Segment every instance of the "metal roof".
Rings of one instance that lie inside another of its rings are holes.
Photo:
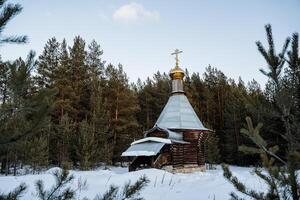
[[[165,144],[166,143],[156,142],[145,142],[143,143],[139,143],[131,145],[125,152],[123,152],[121,156],[153,156],[157,154],[158,154],[161,149]]]
[[[169,97],[169,99],[158,119],[155,125],[159,127],[163,127],[167,129],[182,129],[203,130],[207,130],[209,129],[205,128],[192,107],[187,98],[184,94],[175,94]]]

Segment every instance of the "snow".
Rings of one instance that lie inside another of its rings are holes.
[[[132,145],[145,142],[150,141],[163,143],[167,144],[171,144],[172,143],[170,139],[161,138],[155,137],[148,137],[138,140],[135,141],[130,144]]]
[[[124,152],[123,151],[122,156],[152,156],[157,154],[157,152],[151,151],[132,151],[128,152]]]
[[[115,167],[109,169],[99,169],[92,171],[80,171],[72,170],[69,172],[75,176],[72,186],[74,189],[78,188],[79,182],[86,181],[86,187],[79,191],[78,199],[81,199],[85,197],[92,199],[98,194],[102,194],[108,189],[111,184],[121,186],[129,180],[133,182],[137,180],[141,175],[146,175],[150,181],[148,185],[140,194],[147,200],[180,200],[187,199],[191,200],[195,199],[199,200],[203,200],[207,199],[212,200],[218,200],[229,199],[230,192],[235,191],[233,187],[223,176],[223,171],[219,165],[216,170],[208,170],[205,172],[198,172],[187,174],[173,174],[162,170],[154,169],[148,169],[132,172],[128,172],[127,168]],[[0,176],[0,192],[7,193],[24,181],[29,187],[22,198],[23,200],[36,199],[36,194],[34,184],[39,179],[43,180],[47,188],[50,188],[54,182],[53,176],[51,174],[58,168],[53,168],[43,173],[36,175],[12,176]],[[265,184],[257,177],[252,174],[253,169],[240,167],[230,166],[234,176],[235,175],[244,183],[254,189],[262,191],[266,188]]]
[[[122,156],[141,156],[141,155],[145,156],[149,156],[156,155],[162,148],[165,144],[166,143],[152,142],[145,142],[143,143],[138,143],[130,146],[126,151],[122,153]]]

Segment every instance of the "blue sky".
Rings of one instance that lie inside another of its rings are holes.
[[[266,40],[264,26],[268,23],[272,23],[274,38],[279,51],[284,40],[294,32],[300,32],[300,0],[294,0],[217,0],[188,0],[184,1],[166,0],[121,1],[117,0],[88,0],[84,1],[74,0],[12,0],[8,2],[20,3],[24,8],[23,12],[9,23],[4,33],[8,35],[13,34],[27,34],[31,41],[25,45],[7,45],[0,47],[0,53],[3,60],[14,59],[20,56],[24,57],[32,49],[40,54],[47,40],[54,36],[59,40],[66,38],[70,46],[75,35],[80,35],[89,43],[94,39],[99,42],[104,51],[104,59],[116,65],[121,62],[131,81],[136,81],[139,76],[143,80],[148,76],[152,76],[156,71],[167,72],[174,66],[174,59],[170,54],[176,47],[184,51],[180,58],[182,68],[187,68],[191,72],[203,73],[209,64],[221,70],[228,76],[237,79],[240,75],[245,82],[255,79],[263,85],[267,80],[257,69],[267,66],[256,48],[255,41],[260,40],[265,44]]]

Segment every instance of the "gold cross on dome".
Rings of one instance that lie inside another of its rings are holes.
[[[172,53],[171,54],[171,55],[175,55],[176,67],[177,68],[179,68],[179,61],[178,54],[182,53],[183,51],[178,50],[180,49],[174,49],[176,50]]]

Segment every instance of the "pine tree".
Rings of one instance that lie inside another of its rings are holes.
[[[51,109],[51,104],[53,95],[52,91],[45,90],[35,91],[31,75],[31,71],[35,65],[34,54],[32,51],[26,60],[19,59],[15,62],[9,65],[9,76],[7,86],[7,96],[6,103],[0,106],[1,113],[0,124],[0,140],[3,156],[7,155],[12,146],[26,138],[34,136],[35,134],[39,134],[45,126],[47,121],[48,115]],[[9,164],[7,158],[2,160],[2,167],[4,167],[5,163]],[[9,166],[5,165],[7,169]]]
[[[93,132],[92,128],[89,123],[85,120],[79,123],[78,141],[78,145],[76,145],[76,154],[79,160],[79,165],[81,169],[86,170],[90,168],[94,162],[93,162],[95,158],[95,155],[99,155],[97,153],[98,149],[99,149],[95,140],[95,132]]]
[[[71,74],[71,67],[69,53],[67,48],[67,44],[65,39],[64,39],[60,46],[60,50],[59,51],[60,53],[59,62],[56,75],[53,80],[54,84],[54,89],[55,87],[58,91],[55,100],[55,106],[53,115],[55,116],[53,120],[56,124],[67,114],[75,113],[72,103],[74,101],[76,94],[73,92]],[[54,120],[57,119],[57,121]]]
[[[0,193],[0,200],[17,200],[21,198],[24,192],[25,194],[27,187],[25,183],[22,183],[11,192],[10,192],[7,194]]]
[[[9,73],[9,69],[10,63],[8,62],[4,62],[0,61],[0,101],[2,105],[5,105],[7,101],[8,95],[8,91]]]
[[[220,152],[218,147],[219,143],[219,140],[217,136],[213,133],[211,133],[208,137],[206,141],[205,140],[206,152],[207,161],[209,164],[209,169],[214,169],[214,164],[218,164],[218,163],[220,160]]]
[[[91,117],[90,121],[92,132],[94,133],[95,137],[96,146],[97,146],[99,150],[97,152],[97,158],[94,162],[103,162],[107,164],[111,164],[112,162],[112,140],[111,142],[112,135],[110,130],[109,132],[109,117],[107,109],[107,100],[103,95],[102,81],[99,78],[92,81],[93,88],[92,92],[91,101]]]
[[[224,171],[224,175],[233,185],[238,191],[254,199],[261,200],[259,199],[270,200],[276,199],[281,200],[291,199],[295,200],[299,199],[300,191],[300,184],[297,178],[297,171],[295,167],[299,164],[300,158],[299,154],[294,154],[286,158],[286,161],[276,154],[278,150],[278,146],[269,146],[264,139],[260,136],[260,130],[262,127],[261,123],[254,127],[251,118],[248,117],[246,118],[248,129],[241,129],[241,132],[249,137],[256,146],[257,147],[250,147],[244,145],[240,147],[240,150],[246,153],[251,154],[260,154],[261,159],[264,172],[259,168],[255,168],[254,173],[265,182],[268,187],[268,191],[262,192],[256,191],[248,188],[234,176],[233,176],[227,165],[222,165]],[[231,193],[232,199],[240,200],[241,199],[236,193]],[[275,165],[275,161],[279,162],[284,165],[282,167]]]
[[[274,119],[270,123],[278,126],[274,133],[279,135],[283,138],[277,142],[272,137],[272,142],[270,145],[261,135],[262,124],[260,122],[255,128],[250,117],[246,118],[248,129],[241,129],[241,132],[249,138],[254,143],[256,147],[244,145],[240,146],[240,150],[248,154],[259,154],[261,159],[262,166],[265,172],[260,169],[256,168],[254,172],[259,177],[266,182],[269,191],[261,192],[249,189],[235,177],[231,173],[227,166],[223,166],[224,172],[224,176],[234,185],[237,190],[254,199],[291,199],[295,200],[300,198],[300,185],[297,170],[300,164],[300,160],[299,151],[300,147],[299,138],[300,133],[298,128],[300,124],[298,116],[294,111],[297,106],[295,95],[295,80],[292,72],[294,67],[288,69],[285,74],[282,74],[282,69],[285,62],[285,54],[287,50],[290,39],[288,38],[284,44],[282,52],[277,55],[275,51],[272,33],[271,26],[267,24],[266,29],[269,48],[267,52],[260,42],[257,42],[258,49],[265,59],[268,65],[269,71],[261,70],[261,72],[269,78],[269,82],[267,86],[267,91],[271,101],[272,111],[268,114]],[[284,152],[279,152],[280,148],[277,144],[282,145],[282,139],[284,140]],[[242,199],[233,193],[231,195],[233,199]],[[298,53],[293,53],[295,58]],[[298,49],[293,46],[292,49]],[[291,46],[297,45],[295,43]]]
[[[10,97],[6,105],[2,109],[2,118],[0,119],[3,124],[7,123],[6,127],[8,128],[10,122],[13,123],[17,121],[22,121],[23,123],[19,129],[22,130],[23,134],[20,133],[12,134],[6,140],[7,142],[11,141],[15,141],[24,136],[33,133],[33,129],[37,129],[43,126],[48,114],[51,108],[51,97],[53,96],[53,92],[48,90],[43,90],[37,93],[34,89],[31,75],[31,71],[35,65],[34,56],[35,55],[32,51],[28,56],[26,61],[19,59],[14,63],[10,66],[9,93]],[[28,122],[28,130],[26,128]],[[26,118],[30,116],[29,120]],[[3,140],[2,143],[6,143]],[[1,126],[4,128],[6,126]]]
[[[96,77],[102,77],[104,73],[104,69],[105,61],[102,61],[101,55],[102,57],[103,53],[103,50],[101,50],[100,45],[94,40],[88,45],[88,49],[86,61],[88,66],[89,72],[91,74],[95,76]]]
[[[7,0],[1,0],[0,3],[0,10],[1,8],[0,15],[0,44],[7,43],[16,43],[18,44],[27,42],[27,36],[12,36],[6,37],[2,35],[2,33],[6,26],[9,21],[14,17],[19,14],[22,10],[22,6],[19,4],[11,4],[13,3],[5,4]]]
[[[75,196],[76,192],[72,189],[68,185],[73,181],[74,177],[73,175],[70,175],[68,170],[62,169],[64,170],[56,170],[53,174],[53,175],[55,179],[55,185],[53,185],[50,189],[46,190],[44,184],[42,180],[38,180],[35,184],[35,185],[37,192],[37,196],[39,200],[71,200],[75,198]]]
[[[49,39],[46,44],[43,51],[42,55],[39,56],[38,64],[37,67],[37,71],[38,75],[36,79],[37,79],[37,83],[42,87],[53,87],[53,82],[56,75],[60,57],[60,48],[59,50],[60,45],[58,41],[57,41],[55,37]]]
[[[288,58],[286,60],[288,64],[287,73],[286,77],[285,77],[287,84],[290,88],[288,88],[292,91],[292,95],[295,99],[294,98],[295,103],[293,112],[297,115],[298,119],[300,119],[300,115],[298,111],[299,111],[300,107],[300,64],[299,45],[299,34],[295,32],[292,36],[291,49],[287,52]]]
[[[26,141],[25,148],[27,150],[26,153],[26,161],[33,169],[33,173],[38,172],[44,167],[48,165],[48,141],[46,137],[45,137],[39,136],[41,137],[34,137],[33,139]]]
[[[121,192],[119,188],[119,187],[112,185],[110,187],[108,191],[107,191],[102,195],[97,195],[95,199],[96,200],[124,200],[122,199],[131,200],[142,200],[145,198],[140,197],[140,191],[146,187],[149,182],[149,181],[146,176],[142,176],[133,184],[130,183],[132,182],[127,182],[124,186]]]
[[[274,42],[272,33],[272,29],[270,24],[269,24],[265,26],[267,37],[269,48],[267,51],[259,40],[256,43],[258,50],[262,55],[268,64],[268,67],[269,71],[265,71],[264,69],[260,69],[260,70],[265,76],[269,77],[272,82],[274,83],[275,87],[275,91],[278,91],[280,86],[280,75],[284,65],[285,61],[285,60],[284,56],[287,50],[288,46],[290,42],[290,38],[287,38],[284,43],[282,51],[278,55],[276,54]]]
[[[90,92],[90,87],[89,89],[90,84],[89,79],[88,68],[86,64],[86,59],[87,53],[85,50],[85,42],[80,36],[76,36],[74,40],[73,46],[69,48],[70,56],[69,60],[70,68],[70,74],[72,90],[74,93],[71,103],[73,109],[73,113],[69,113],[69,115],[76,123],[84,119],[88,116],[88,111],[90,108],[89,102]]]
[[[139,127],[137,120],[137,113],[139,109],[137,98],[134,93],[130,88],[128,81],[127,75],[125,74],[121,65],[117,68],[111,65],[108,65],[105,73],[107,80],[105,88],[104,94],[107,98],[108,114],[110,116],[109,123],[109,129],[113,136],[111,139],[113,146],[113,155],[114,157],[113,162],[116,162],[118,160],[121,153],[134,138],[139,137],[136,135],[136,131]]]

